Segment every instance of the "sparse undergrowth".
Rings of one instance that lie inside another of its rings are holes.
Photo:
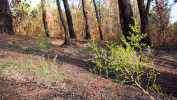
[[[2,75],[5,70],[9,72],[7,73],[12,73],[13,75],[17,75],[18,78],[28,80],[33,81],[33,78],[34,79],[38,81],[40,80],[42,82],[47,82],[49,83],[45,85],[47,85],[56,82],[59,78],[60,80],[62,76],[62,72],[63,71],[59,70],[59,65],[58,67],[55,63],[57,56],[57,54],[53,60],[53,63],[51,63],[47,62],[45,58],[43,57],[39,60],[34,60],[32,56],[30,56],[30,60],[23,57],[17,60],[12,59],[12,58],[8,60],[4,61],[0,64],[1,71],[0,75]]]
[[[31,48],[29,49],[32,50],[33,52],[36,51],[40,51],[42,49],[46,49],[51,47],[52,45],[50,41],[48,40],[47,39],[45,35],[44,34],[42,38],[32,38],[33,43]]]

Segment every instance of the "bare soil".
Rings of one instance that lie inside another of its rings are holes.
[[[20,57],[24,57],[26,59],[30,59],[31,54],[35,60],[36,59],[36,64],[38,63],[37,61],[43,57],[43,54],[47,58],[51,58],[45,61],[49,62],[47,63],[52,63],[53,58],[57,55],[56,65],[62,70],[62,78],[57,80],[57,81],[48,85],[39,79],[33,79],[29,77],[28,79],[24,79],[23,77],[19,77],[16,73],[5,71],[0,79],[0,99],[5,100],[33,99],[36,100],[40,99],[43,100],[78,100],[82,99],[87,100],[95,100],[99,99],[106,100],[149,100],[150,98],[145,94],[139,88],[135,86],[133,88],[132,84],[126,84],[121,87],[114,82],[110,79],[107,79],[98,75],[95,75],[90,72],[90,68],[94,68],[95,64],[88,62],[84,61],[84,58],[80,59],[78,51],[86,47],[89,42],[87,41],[77,41],[77,43],[73,45],[65,47],[61,47],[62,43],[64,42],[64,38],[56,38],[52,39],[52,47],[48,49],[43,50],[32,53],[29,49],[32,45],[31,37],[27,36],[11,36],[3,34],[0,34],[0,65],[4,61],[11,58],[17,61]],[[163,48],[159,48],[159,55],[154,56],[152,48],[152,54],[149,56],[156,59],[154,67],[156,70],[161,72],[161,74],[157,76],[157,84],[161,86],[163,92],[169,95],[172,94],[175,100],[177,100],[177,60],[173,58],[177,53],[177,48],[169,48],[171,49]],[[152,93],[156,100],[169,99]],[[87,58],[92,54],[86,53],[85,52],[84,57]],[[73,44],[76,40],[71,40]],[[100,43],[100,45],[105,45],[104,43]]]

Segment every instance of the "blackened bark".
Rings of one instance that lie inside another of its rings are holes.
[[[46,19],[46,13],[45,4],[45,0],[41,0],[42,2],[42,9],[43,21],[45,32],[47,37],[50,37],[49,31]]]
[[[68,1],[67,0],[63,0],[65,11],[67,19],[68,26],[69,30],[70,38],[75,38],[76,36],[74,32],[73,23],[71,13],[69,7]]]
[[[147,2],[146,9],[146,14],[148,15],[149,14],[150,4],[152,0],[148,0]]]
[[[65,42],[62,44],[66,45],[70,45],[70,39],[69,39],[67,27],[63,16],[60,4],[60,1],[58,0],[56,0],[57,4],[60,17],[60,19],[63,25],[65,34]]]
[[[98,24],[100,35],[101,40],[103,40],[102,32],[100,19],[97,8],[95,0],[93,0],[95,10],[96,14],[96,16]]]
[[[145,0],[138,0],[138,5],[141,21],[141,34],[147,34],[147,37],[142,39],[141,42],[142,43],[144,43],[148,45],[151,45],[150,37],[148,29],[148,16],[149,12],[148,14],[149,10],[150,2],[152,0],[148,0],[147,7],[148,8],[145,8],[144,1]]]
[[[133,33],[133,32],[130,26],[130,25],[134,26],[135,24],[134,23],[133,16],[133,12],[131,6],[130,0],[118,0],[119,8],[120,15],[121,25],[123,33],[124,37],[125,35],[126,41],[127,39],[128,41],[127,36],[130,36],[129,32],[130,32],[134,34],[135,34],[137,33]]]
[[[10,35],[14,35],[12,18],[11,11],[9,5],[9,1],[7,0],[0,0],[0,34],[2,34],[6,33]]]
[[[89,14],[87,10],[87,0],[82,0],[83,12],[86,22],[86,35],[85,39],[90,39],[91,38],[90,31],[90,18]]]

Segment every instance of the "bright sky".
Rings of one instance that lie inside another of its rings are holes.
[[[171,16],[171,23],[173,23],[177,21],[177,3],[172,7]],[[37,5],[40,1],[41,3],[41,0],[27,0],[32,2],[31,3],[32,8],[36,6],[36,3]],[[169,0],[169,4],[172,4],[174,0]],[[62,3],[61,5],[63,5]]]
[[[172,8],[171,15],[170,13],[171,17],[171,23],[173,23],[177,21],[177,2]],[[170,1],[170,5],[174,0],[169,0]]]

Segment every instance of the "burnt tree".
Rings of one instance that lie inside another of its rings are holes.
[[[2,34],[6,33],[10,35],[14,35],[13,26],[12,18],[11,11],[9,5],[9,1],[7,0],[0,0],[0,34]]]
[[[141,42],[142,43],[144,43],[148,45],[151,45],[150,34],[149,36],[148,25],[148,19],[150,4],[151,0],[148,0],[147,3],[146,7],[145,8],[144,0],[138,0],[138,5],[141,21],[141,34],[147,34],[147,37],[142,39]]]
[[[46,19],[46,13],[45,4],[45,0],[41,0],[42,4],[42,9],[43,21],[45,32],[47,37],[50,37],[49,31]]]
[[[126,40],[128,40],[127,37],[128,36],[130,36],[129,32],[133,33],[133,34],[137,34],[132,32],[134,31],[131,29],[130,25],[134,26],[135,24],[133,18],[133,12],[131,6],[130,0],[118,0],[119,10],[120,14],[121,28],[122,26],[123,35],[125,36]]]
[[[70,39],[69,39],[67,27],[63,16],[60,4],[60,1],[58,0],[56,0],[59,13],[61,22],[62,22],[65,34],[65,43],[64,41],[63,45],[70,45]]]
[[[102,31],[101,27],[100,16],[99,17],[97,6],[95,0],[93,0],[95,11],[98,24],[100,35],[101,40],[103,40]],[[119,0],[119,1],[120,1],[121,0]]]
[[[70,38],[75,38],[76,36],[74,32],[73,23],[71,13],[69,7],[68,1],[67,0],[63,0],[65,11],[67,19],[68,26],[69,30]]]
[[[89,14],[87,10],[87,0],[82,0],[83,12],[86,22],[86,35],[85,39],[90,39],[91,38],[90,31],[90,18]]]

